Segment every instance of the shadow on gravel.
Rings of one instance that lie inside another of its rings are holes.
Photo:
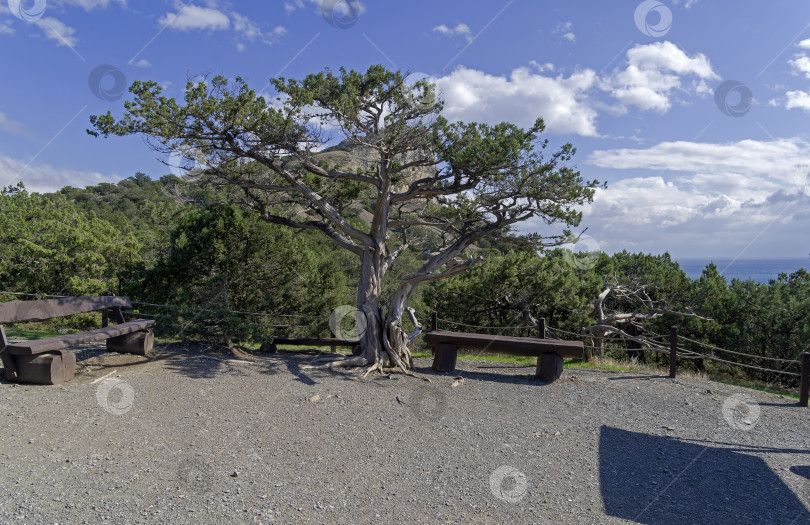
[[[149,361],[163,361],[167,369],[190,378],[199,379],[209,379],[223,375],[238,376],[246,374],[245,366],[260,366],[263,373],[277,373],[280,369],[278,362],[262,359],[254,364],[245,364],[246,360],[224,352],[204,353],[221,348],[208,345],[182,343],[169,343],[156,348],[156,355]]]
[[[798,525],[810,525],[810,514],[794,493],[768,466],[761,458],[727,449],[688,443],[672,438],[639,433],[603,426],[600,435],[600,486],[606,514],[650,525],[680,523],[705,523],[750,524],[779,523]]]
[[[296,379],[298,381],[306,385],[314,385],[318,383],[302,370],[301,366],[309,363],[307,361],[303,362],[299,359],[293,359],[289,356],[283,359],[283,360],[288,370]]]
[[[804,477],[810,480],[810,465],[806,465],[802,466],[794,466],[790,467],[790,471],[796,474]]]
[[[468,380],[487,381],[487,382],[528,385],[533,385],[539,387],[546,386],[550,384],[541,381],[534,376],[535,364],[530,367],[521,367],[531,369],[531,373],[517,375],[513,374],[497,372],[481,372],[457,369],[455,371],[442,373],[433,371],[430,366],[423,367],[415,366],[413,371],[428,378],[441,376],[454,377],[462,377]],[[558,383],[566,379],[564,372],[563,376],[557,380]],[[484,366],[476,368],[482,369],[495,368],[496,367]],[[498,369],[506,368],[512,370],[518,367],[497,367]]]

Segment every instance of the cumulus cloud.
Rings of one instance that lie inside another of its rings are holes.
[[[554,64],[549,62],[541,64],[536,61],[532,60],[529,64],[533,66],[541,73],[548,71],[554,72],[555,68]]]
[[[262,37],[262,33],[258,26],[247,17],[236,13],[232,13],[234,30],[240,33],[248,40],[252,41],[258,38]]]
[[[174,13],[167,13],[159,19],[159,23],[163,26],[182,31],[199,30],[209,30],[214,31],[230,29],[230,20],[226,14],[214,8],[210,8],[193,5],[186,5]]]
[[[445,102],[445,114],[452,120],[458,120],[496,122],[509,121],[526,127],[532,125],[536,118],[542,116],[549,130],[561,133],[574,133],[587,136],[596,136],[596,111],[588,105],[586,92],[596,85],[596,74],[590,70],[574,73],[567,77],[560,75],[554,78],[533,73],[527,68],[516,68],[508,77],[491,75],[481,71],[459,67],[447,76],[437,79],[436,83]]]
[[[720,79],[713,70],[707,57],[699,52],[691,57],[671,42],[665,41],[644,45],[637,45],[627,51],[626,66],[622,69],[618,69],[603,81],[605,88],[621,104],[620,109],[626,111],[628,106],[635,106],[642,110],[653,110],[663,114],[672,107],[672,92],[677,89],[684,89],[682,77],[689,76],[696,77],[697,83],[692,84],[692,93],[705,93],[709,91],[704,81]]]
[[[559,23],[553,32],[553,33],[558,34],[562,34],[562,38],[575,43],[576,37],[572,30],[573,26],[572,22],[568,21],[570,22]]]
[[[357,0],[308,0],[308,4],[313,4],[315,8],[314,12],[320,15],[326,2],[327,6],[336,10],[341,9],[345,10],[348,6],[354,14],[361,15],[367,11],[365,4]],[[289,0],[284,2],[283,7],[287,15],[297,10],[306,7],[307,2],[303,0]]]
[[[297,0],[294,2],[289,2],[289,1],[284,3],[284,8],[286,13],[289,14],[295,11],[296,9],[305,7],[304,6],[304,4],[302,0]]]
[[[790,90],[785,92],[784,98],[774,98],[769,101],[769,105],[775,107],[784,105],[785,109],[801,109],[810,113],[810,93],[802,90]],[[794,75],[803,76],[810,79],[810,58],[804,53],[797,53],[787,62],[791,67],[791,71]],[[810,49],[810,39],[806,39],[799,42],[796,46],[803,49]]]
[[[467,25],[463,23],[459,23],[453,29],[444,24],[434,27],[433,31],[441,34],[449,36],[460,35],[464,36],[467,41],[471,42],[473,38],[471,34],[471,30]]]
[[[616,114],[625,114],[630,106],[664,113],[672,107],[675,92],[699,95],[712,93],[706,81],[718,79],[706,57],[699,53],[691,57],[670,42],[657,42],[649,45],[637,45],[627,52],[625,66],[603,76],[590,69],[552,76],[544,73],[555,71],[554,64],[530,62],[537,72],[518,67],[507,76],[496,76],[477,70],[459,67],[450,74],[437,80],[441,95],[445,101],[445,114],[455,120],[475,120],[491,122],[510,121],[528,127],[538,115],[543,117],[550,131],[597,137],[597,109],[604,109]],[[609,107],[596,96],[606,92],[618,103]]]
[[[131,61],[128,63],[130,66],[142,68],[147,68],[152,67],[152,65],[149,61],[145,59],[140,59],[142,60],[135,61]]]
[[[37,27],[43,31],[45,37],[56,42],[56,46],[65,46],[70,48],[74,48],[79,40],[75,36],[75,29],[52,17],[44,17],[33,22]]]
[[[107,182],[114,183],[122,178],[116,174],[110,175],[104,175],[98,172],[92,172],[60,168],[40,163],[28,166],[21,162],[10,157],[0,154],[0,187],[17,184],[21,180],[29,191],[42,193],[57,191],[65,186],[82,187]]]
[[[777,256],[794,246],[788,240],[807,228],[810,218],[804,211],[810,203],[810,144],[802,139],[794,138],[766,141],[745,140],[727,143],[663,142],[646,149],[619,149],[594,151],[585,163],[608,170],[609,189],[598,191],[593,204],[584,209],[586,223],[592,227],[592,235],[614,250],[628,248],[662,252],[668,244],[694,247],[693,253],[680,256],[722,255],[734,256],[767,230],[768,235],[756,242],[772,245],[772,251],[757,251]],[[636,245],[626,244],[626,226],[632,227]],[[627,177],[628,170],[640,170],[632,173]]]
[[[793,70],[794,74],[803,74],[805,77],[810,78],[810,59],[804,54],[795,55],[794,58],[788,61],[791,66]]]
[[[765,174],[778,178],[786,173],[792,173],[796,165],[807,165],[810,144],[798,139],[781,139],[769,141],[746,140],[727,143],[707,143],[680,141],[662,142],[647,149],[619,149],[594,151],[588,158],[588,163],[601,167],[620,169],[639,169],[669,171],[715,173],[736,173],[748,176],[759,176]]]
[[[791,109],[795,108],[802,109],[810,114],[810,93],[799,90],[787,91],[786,96],[785,105],[786,109]]]
[[[246,42],[252,43],[258,40],[269,45],[278,41],[279,37],[283,36],[287,31],[284,27],[278,26],[268,33],[263,32],[259,26],[248,17],[234,11],[225,12],[213,7],[202,7],[194,5],[178,6],[178,11],[174,13],[167,13],[158,20],[162,26],[181,31],[205,30],[212,31],[227,31],[232,29],[237,37],[234,43],[239,51],[244,51]]]

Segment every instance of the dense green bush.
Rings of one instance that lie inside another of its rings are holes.
[[[92,212],[80,212],[64,196],[31,194],[19,187],[6,189],[0,197],[0,282],[4,291],[11,291],[60,295],[92,295],[117,293],[130,268],[140,260],[140,245],[133,235],[122,232],[106,220],[100,219]]]

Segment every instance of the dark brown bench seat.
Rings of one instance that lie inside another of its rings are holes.
[[[434,330],[425,334],[424,339],[434,350],[433,370],[441,372],[453,371],[455,367],[458,347],[489,351],[503,354],[538,357],[536,375],[541,381],[552,382],[559,378],[563,369],[563,358],[582,358],[584,354],[584,346],[582,342],[553,339],[477,334]]]
[[[76,364],[75,354],[64,349],[87,343],[106,340],[107,351],[150,355],[154,341],[154,335],[150,329],[154,324],[153,320],[142,319],[126,322],[121,312],[121,308],[132,308],[128,297],[114,296],[95,297],[70,297],[29,301],[11,301],[0,304],[0,357],[3,363],[5,379],[12,381],[46,384],[58,384],[73,378]],[[11,343],[7,340],[2,324],[39,321],[94,311],[102,311],[102,327],[90,331],[15,343]],[[110,317],[118,324],[108,325]]]

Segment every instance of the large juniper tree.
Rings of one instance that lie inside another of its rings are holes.
[[[357,294],[358,323],[363,325],[360,355],[328,364],[332,366],[368,366],[369,371],[395,365],[405,371],[412,367],[408,344],[420,331],[413,312],[407,304],[419,284],[464,273],[479,259],[468,249],[482,239],[541,246],[560,241],[562,236],[518,235],[515,226],[530,220],[575,227],[582,217],[576,207],[591,200],[597,181],[584,181],[579,172],[567,165],[576,150],[568,143],[555,152],[547,152],[548,141],[538,139],[545,126],[540,118],[529,130],[510,124],[452,123],[441,116],[442,106],[434,86],[422,80],[409,85],[404,74],[373,65],[364,73],[345,70],[312,74],[300,81],[280,78],[270,80],[278,98],[268,102],[238,77],[233,83],[219,76],[208,82],[188,83],[183,102],[164,96],[157,82],[137,81],[129,88],[135,99],[125,103],[125,115],[117,120],[110,114],[91,117],[91,135],[144,135],[151,146],[160,151],[193,151],[202,180],[232,189],[233,200],[258,212],[263,220],[293,228],[317,230],[359,258],[361,270]],[[383,279],[396,258],[430,236],[432,248],[424,251],[420,268],[403,276],[391,298],[381,298]],[[362,169],[349,170],[319,161],[318,152],[339,137],[364,152]],[[353,220],[348,211],[354,207],[368,210],[367,221]],[[409,315],[416,329],[409,331],[402,321]]]

